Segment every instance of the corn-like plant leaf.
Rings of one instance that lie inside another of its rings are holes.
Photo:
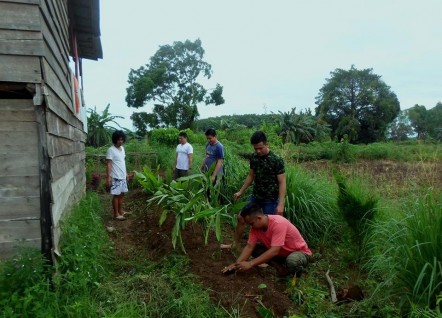
[[[181,215],[177,215],[176,218],[174,226],[172,230],[172,244],[174,248],[176,248],[176,244],[178,236],[180,236],[180,231]]]
[[[166,219],[167,218],[168,210],[166,209],[165,208],[162,212],[162,213],[159,220],[159,225],[162,225]]]
[[[217,211],[216,215],[215,226],[215,232],[217,240],[220,241],[221,239],[221,213],[225,208],[226,207],[222,207],[221,209]]]

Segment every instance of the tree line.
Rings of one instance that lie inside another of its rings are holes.
[[[202,78],[210,79],[212,72],[212,66],[205,61],[201,40],[176,42],[171,45],[162,45],[147,64],[129,72],[126,99],[127,107],[138,108],[149,106],[151,111],[134,112],[131,117],[137,136],[145,136],[151,129],[175,127],[180,130],[186,129],[203,130],[210,128],[220,129],[257,128],[264,122],[276,126],[276,130],[284,142],[305,143],[327,139],[340,140],[345,137],[350,143],[367,143],[389,139],[402,140],[415,136],[419,139],[442,139],[442,106],[440,102],[431,110],[422,105],[416,105],[405,111],[401,111],[398,98],[388,85],[371,68],[359,70],[352,65],[349,70],[339,69],[332,71],[317,95],[314,113],[309,110],[297,112],[295,107],[291,111],[265,114],[230,115],[204,119],[199,119],[198,106],[202,104],[218,106],[224,104],[223,87],[217,83],[211,88],[204,87],[201,83]],[[113,116],[108,112],[109,104],[102,116],[90,108],[88,121],[89,129],[88,144],[97,146],[106,134],[107,124],[114,121],[118,116]]]

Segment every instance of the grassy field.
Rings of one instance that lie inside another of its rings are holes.
[[[426,144],[411,142],[404,144],[382,143],[358,146],[332,143],[299,146],[271,144],[271,148],[285,158],[288,189],[285,216],[297,226],[307,239],[315,254],[315,262],[310,266],[309,273],[295,283],[287,281],[280,297],[288,297],[291,302],[284,315],[290,317],[440,317],[442,294],[442,170],[441,144]],[[106,232],[105,221],[108,212],[97,194],[90,192],[64,223],[63,256],[56,268],[47,268],[39,254],[34,251],[25,251],[14,260],[1,263],[0,285],[2,317],[254,317],[249,314],[255,312],[257,317],[283,317],[271,305],[255,303],[239,298],[235,305],[226,308],[221,299],[214,299],[203,278],[189,273],[190,264],[194,264],[192,253],[185,255],[179,250],[169,250],[161,261],[136,252],[128,259],[117,253],[119,242]],[[248,164],[243,155],[252,151],[252,147],[239,137],[222,132],[220,139],[226,147],[226,170],[227,186],[222,190],[227,201],[242,184],[248,169]],[[156,153],[165,185],[169,185],[174,155],[174,140],[158,142],[145,140],[128,142],[125,152]],[[234,223],[234,216],[238,208],[229,201],[223,211],[213,202],[205,203],[204,207],[207,211],[203,224],[208,231],[216,231],[215,224],[208,221],[219,217],[223,225],[225,239]],[[330,301],[329,288],[324,275],[328,269],[338,292],[356,285],[363,291],[364,299],[337,306]],[[87,177],[89,187],[100,193],[103,184],[93,184],[93,174],[104,172],[104,164],[91,155],[87,158]],[[193,187],[186,190],[189,195],[177,203],[189,206],[183,219],[195,217],[195,210],[202,209]],[[194,135],[194,172],[199,167],[204,153],[204,139]],[[137,159],[128,157],[128,170],[142,171],[143,164],[149,164],[155,172],[151,158]],[[138,202],[131,207],[140,218],[146,211]],[[184,224],[187,229],[202,225],[199,217],[198,222],[190,220]],[[106,149],[87,149],[88,155],[105,153]],[[170,196],[173,191],[169,189],[163,193]],[[203,175],[198,182],[205,184]],[[172,204],[170,210],[177,211]]]

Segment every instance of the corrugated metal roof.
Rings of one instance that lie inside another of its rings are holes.
[[[70,22],[72,29],[77,34],[77,41],[79,57],[87,59],[95,60],[103,58],[103,55],[100,36],[100,17],[99,0],[69,0],[69,10]]]

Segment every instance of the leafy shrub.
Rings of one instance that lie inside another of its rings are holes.
[[[333,160],[334,162],[343,163],[348,163],[354,161],[354,152],[353,148],[354,146],[349,143],[348,135],[344,135],[344,136],[341,141],[338,145]]]
[[[45,265],[45,261],[40,251],[36,249],[22,249],[15,258],[0,263],[0,311],[3,317],[25,317],[28,313],[32,313],[36,317],[44,317],[49,307],[56,302],[55,295],[51,292],[49,278],[51,273],[49,268]]]
[[[154,143],[170,146],[176,146],[178,143],[178,136],[180,131],[178,129],[174,128],[157,128],[159,129],[154,129],[149,133],[150,135],[151,141]]]

